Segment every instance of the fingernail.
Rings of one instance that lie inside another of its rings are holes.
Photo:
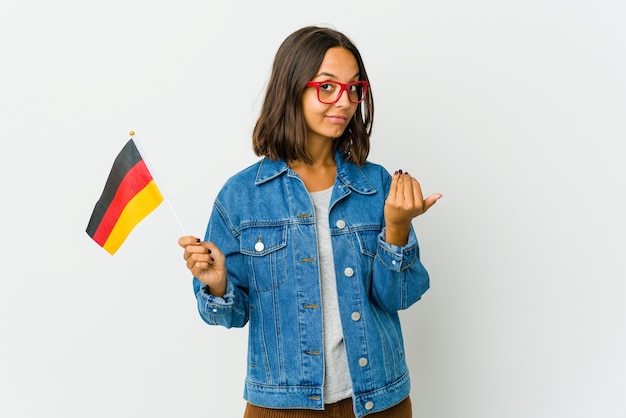
[[[394,174],[395,175],[399,174],[398,173],[397,169]]]
[[[211,262],[214,262],[215,261],[213,257],[211,257]]]
[[[403,174],[403,170],[400,169],[399,172],[399,174]]]
[[[213,252],[209,249],[207,250],[208,254],[211,254]]]
[[[198,238],[196,238],[196,243],[200,243],[202,241]]]

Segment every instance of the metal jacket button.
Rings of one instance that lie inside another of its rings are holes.
[[[350,267],[348,267],[344,269],[344,272],[345,276],[350,277],[352,277],[354,274],[354,270]]]

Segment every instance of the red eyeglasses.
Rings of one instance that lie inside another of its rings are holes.
[[[340,98],[345,90],[348,92],[349,101],[354,104],[360,103],[365,99],[369,84],[367,81],[357,81],[345,84],[335,81],[328,80],[318,82],[310,81],[307,83],[307,87],[316,87],[318,100],[322,103],[327,104],[335,104]]]

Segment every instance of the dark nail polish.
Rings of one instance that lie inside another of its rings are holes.
[[[395,175],[399,174],[398,173],[397,169],[394,174]]]
[[[202,241],[198,238],[196,238],[196,243],[200,243]]]
[[[211,262],[214,262],[215,261],[213,257],[211,257]]]
[[[213,252],[209,249],[207,250],[208,254],[211,254]]]
[[[399,174],[403,174],[403,170],[400,169],[399,172]]]

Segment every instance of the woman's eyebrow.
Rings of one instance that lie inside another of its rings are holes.
[[[337,78],[334,74],[325,72],[321,72],[314,77],[316,78],[322,76],[326,76],[332,78]],[[352,78],[358,78],[360,74],[358,71]]]

